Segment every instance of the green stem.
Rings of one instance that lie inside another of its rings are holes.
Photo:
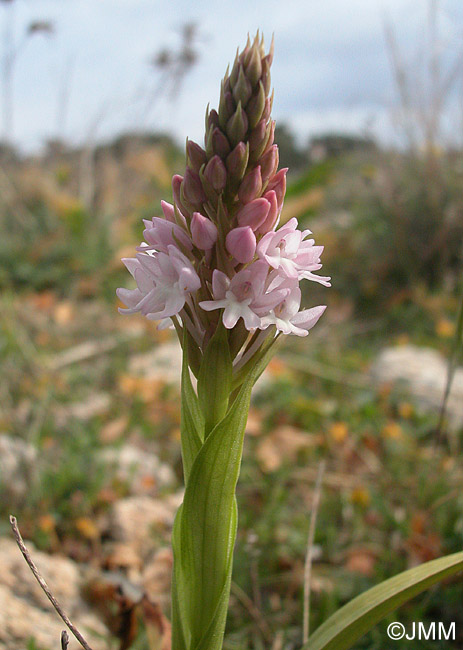
[[[227,334],[218,331],[205,351],[198,382],[198,397],[194,391],[185,365],[182,377],[182,450],[185,469],[186,484],[184,500],[176,518],[173,534],[174,565],[172,599],[172,650],[221,650],[227,615],[232,571],[232,563],[237,524],[237,510],[235,492],[240,470],[244,433],[249,409],[252,386],[271,358],[270,351],[249,370],[232,404],[228,405],[231,390],[231,364]],[[211,401],[215,394],[224,396],[228,406],[222,419],[208,432],[207,420],[213,408]],[[184,350],[184,365],[188,361]]]

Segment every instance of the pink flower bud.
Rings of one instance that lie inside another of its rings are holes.
[[[188,140],[186,145],[187,153],[187,161],[189,166],[197,173],[203,164],[207,162],[206,152],[196,143],[194,141]]]
[[[239,198],[242,203],[248,203],[257,197],[258,197],[262,189],[261,167],[257,166],[245,176],[239,188],[238,193]]]
[[[267,186],[267,190],[274,190],[276,194],[277,199],[280,210],[283,204],[286,188],[286,174],[289,168],[283,168],[276,174],[271,178]]]
[[[217,111],[213,108],[209,113],[207,120],[207,127],[208,129],[212,129],[219,126],[219,117]]]
[[[268,200],[264,198],[258,198],[245,205],[237,214],[237,219],[239,226],[249,226],[255,231],[267,218],[270,208],[270,204]]]
[[[266,149],[267,149],[272,146],[274,141],[275,127],[276,123],[275,120],[272,120],[269,125],[268,130],[268,136],[266,145]]]
[[[225,187],[227,179],[227,172],[224,163],[218,155],[214,155],[207,164],[204,171],[205,176],[215,191],[219,193],[222,192]]]
[[[259,234],[265,234],[273,229],[277,221],[280,210],[279,209],[277,198],[275,191],[271,190],[265,193],[264,197],[269,203],[269,210],[267,216],[265,220],[258,228],[256,232]]]
[[[226,157],[230,151],[230,146],[229,142],[227,138],[224,134],[219,128],[215,128],[212,133],[211,144],[213,152],[218,155],[222,158]]]
[[[248,163],[249,155],[249,151],[247,146],[241,141],[226,158],[226,163],[227,169],[233,178],[238,181],[242,179],[244,175]]]
[[[267,124],[265,119],[261,119],[257,125],[250,134],[249,139],[249,146],[251,152],[261,147],[266,135]]]
[[[218,233],[216,225],[210,220],[198,212],[194,212],[191,221],[191,229],[192,241],[196,247],[202,250],[208,250],[212,248],[217,240]]]
[[[239,262],[244,264],[249,262],[253,259],[256,249],[256,238],[252,229],[248,226],[234,228],[228,234],[226,238],[226,247],[229,253]]]
[[[225,129],[228,120],[234,112],[235,108],[232,94],[230,91],[230,84],[228,79],[226,82],[222,81],[218,112],[220,125],[222,129]]]
[[[278,145],[272,145],[268,151],[264,154],[260,160],[261,168],[262,178],[264,182],[274,175],[276,173],[278,166],[279,158]]]
[[[266,97],[262,117],[267,121],[270,117],[273,104],[274,94],[272,90],[272,95],[268,97]]]
[[[188,214],[188,211],[183,204],[181,197],[182,193],[183,176],[175,174],[172,179],[172,187],[174,202],[182,213],[186,215]]]
[[[176,223],[175,216],[174,206],[172,204],[168,203],[165,201],[161,200],[161,207],[166,220],[172,223]]]
[[[198,174],[197,174],[188,167],[187,166],[183,182],[183,195],[187,202],[193,205],[200,205],[205,199],[205,197],[201,182]]]

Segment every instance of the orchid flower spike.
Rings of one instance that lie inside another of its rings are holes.
[[[270,86],[270,68],[273,57],[273,42],[268,54],[259,36],[253,42],[249,41],[223,79],[218,109],[207,110],[204,145],[187,140],[185,172],[172,178],[173,204],[162,202],[162,215],[145,221],[144,242],[140,245],[135,259],[125,261],[137,284],[136,290],[118,289],[118,296],[127,307],[122,313],[139,312],[151,319],[171,319],[182,341],[186,335],[193,357],[200,361],[211,338],[221,322],[227,330],[235,330],[232,354],[236,360],[257,330],[263,332],[262,346],[280,334],[306,335],[326,308],[300,309],[301,298],[300,281],[307,279],[330,287],[330,278],[318,274],[323,246],[316,245],[309,230],[300,230],[296,219],[292,218],[277,229],[284,203],[287,169],[278,169],[278,146],[274,141],[275,123],[271,120],[272,96]]]

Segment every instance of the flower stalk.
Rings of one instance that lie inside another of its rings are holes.
[[[325,310],[324,306],[301,309],[300,280],[307,279],[329,286],[329,279],[315,274],[321,267],[320,256],[324,247],[316,246],[309,230],[299,231],[296,218],[277,230],[286,190],[286,169],[278,170],[278,148],[274,141],[274,123],[271,118],[270,69],[273,57],[273,41],[268,54],[258,33],[252,44],[249,40],[222,81],[218,111],[207,109],[204,148],[188,139],[186,147],[186,168],[183,176],[175,175],[172,180],[173,204],[162,202],[163,217],[145,221],[144,240],[134,258],[123,260],[138,285],[135,290],[118,289],[118,296],[126,306],[122,313],[140,312],[163,327],[174,327],[183,349],[181,400],[181,439],[185,486],[184,501],[176,517],[173,534],[174,565],[172,602],[173,650],[221,650],[228,606],[237,519],[235,491],[240,469],[245,428],[253,386],[274,353],[281,334],[307,335]],[[198,379],[195,391],[190,372]]]

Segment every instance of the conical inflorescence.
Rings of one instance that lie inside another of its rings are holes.
[[[135,290],[118,289],[118,296],[128,307],[123,312],[140,312],[150,319],[160,321],[160,326],[174,325],[182,342],[186,333],[193,370],[198,371],[204,350],[221,320],[227,329],[234,330],[232,352],[236,364],[241,363],[246,349],[246,361],[268,339],[280,333],[305,336],[324,311],[323,306],[300,310],[301,295],[299,284],[302,279],[315,280],[329,287],[329,278],[317,276],[314,272],[321,268],[320,256],[324,247],[316,246],[308,230],[300,231],[294,218],[277,230],[285,194],[287,169],[279,169],[278,147],[274,142],[275,123],[271,117],[272,100],[270,72],[273,56],[273,41],[269,53],[265,53],[263,40],[258,35],[236,57],[233,65],[222,80],[218,110],[207,110],[204,147],[188,139],[186,147],[186,168],[183,176],[174,175],[172,182],[173,204],[162,202],[163,216],[145,222],[144,239],[135,258],[123,260],[138,284]]]

